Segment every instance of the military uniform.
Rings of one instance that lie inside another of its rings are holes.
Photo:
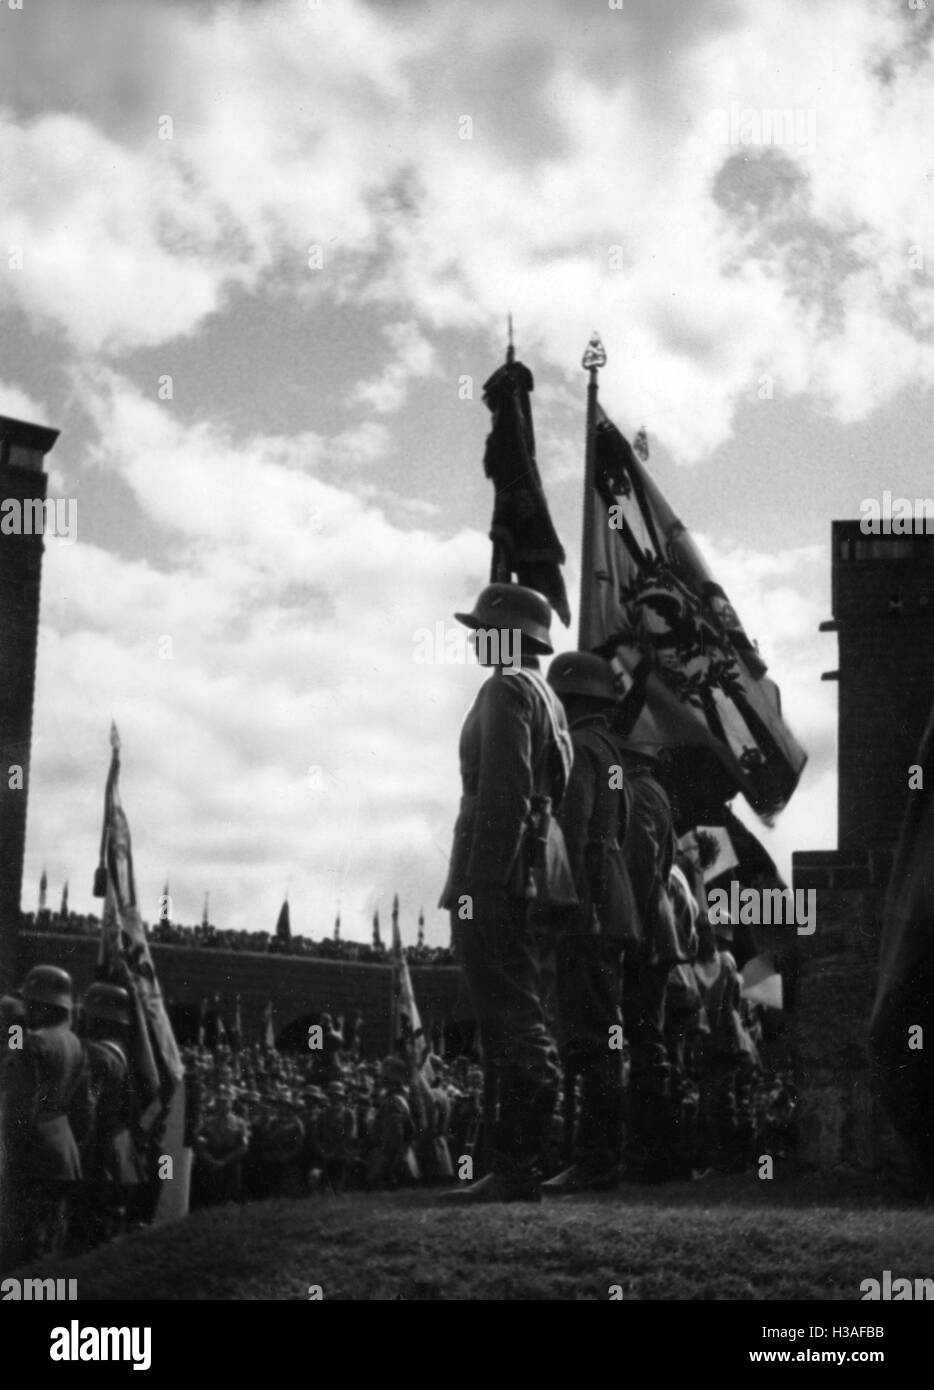
[[[83,1046],[66,1022],[26,1032],[22,1050],[12,1052],[5,1068],[6,1109],[5,1124],[8,1182],[6,1197],[11,1250],[4,1257],[10,1268],[45,1254],[60,1253],[65,1241],[68,1206],[83,1176],[79,1143],[87,1137],[91,1114],[87,1067]]]
[[[336,1191],[342,1191],[345,1185],[355,1157],[356,1127],[355,1111],[345,1104],[345,1091],[343,1083],[333,1082],[327,1087],[329,1104],[317,1117],[315,1133],[317,1144],[322,1160],[324,1180]]]
[[[128,1208],[132,1208],[146,1174],[134,1138],[137,1119],[137,1105],[127,1056],[123,1043],[113,1039],[89,1040],[86,1045],[93,1113],[93,1124],[83,1156],[85,1182],[80,1201],[84,1244],[96,1244],[120,1232],[125,1225]]]
[[[500,1103],[492,1141],[492,1165],[507,1198],[537,1195],[543,1138],[554,1107],[558,1078],[555,1046],[546,1026],[541,997],[539,949],[529,923],[529,902],[572,905],[577,901],[560,828],[552,816],[564,795],[573,755],[562,708],[536,669],[527,666],[497,669],[482,687],[463,725],[459,747],[463,792],[442,906],[451,910],[452,928],[475,1012],[485,1063],[495,1075]],[[490,586],[503,591],[520,586]]]
[[[722,950],[717,953],[716,970],[706,988],[705,1003],[710,1032],[704,1046],[701,1071],[701,1131],[706,1162],[722,1171],[741,1171],[750,1159],[755,1132],[753,1080],[759,1064],[757,1051],[743,1020],[742,979],[731,951]]]
[[[621,1026],[622,959],[627,940],[632,944],[639,929],[631,880],[622,850],[627,811],[624,789],[610,786],[612,768],[620,766],[623,752],[604,715],[594,712],[574,721],[571,726],[574,754],[573,769],[560,817],[580,905],[564,922],[557,922],[556,981],[560,1040],[567,1092],[572,1094],[576,1077],[580,1077],[580,1110],[573,1151],[580,1178],[614,1181],[620,1160],[623,1094],[622,1047],[611,1048],[611,1029]]]

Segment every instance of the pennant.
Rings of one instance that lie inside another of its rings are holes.
[[[630,735],[631,742],[653,748],[695,747],[714,751],[724,771],[731,794],[741,791],[760,817],[768,821],[785,806],[796,786],[807,757],[782,720],[778,687],[767,678],[765,665],[721,587],[715,582],[686,530],[622,434],[598,406],[595,444],[596,474],[590,505],[594,508],[593,551],[586,580],[591,586],[588,631],[581,633],[581,648],[602,653],[615,667],[622,695],[644,680],[644,703]]]
[[[120,741],[114,724],[111,733],[112,756],[105,798],[105,832],[103,862],[107,878],[98,964],[98,976],[129,988],[135,1001],[138,1021],[136,1059],[140,1080],[153,1097],[159,1096],[166,1105],[185,1072],[157,978],[137,903],[130,831],[119,797]]]
[[[483,400],[492,414],[492,428],[485,444],[484,469],[496,488],[490,535],[493,545],[492,581],[510,582],[514,574],[518,582],[543,594],[566,627],[571,621],[562,568],[566,555],[552,523],[537,464],[533,424],[529,397],[534,387],[533,375],[523,363],[510,359],[489,378],[483,388]]]
[[[400,1044],[414,1038],[416,1063],[420,1065],[427,1047],[420,1015],[415,999],[408,963],[404,954],[398,924],[398,913],[393,913],[393,1044],[398,1051]]]
[[[287,942],[291,942],[291,932],[289,904],[287,898],[283,901],[277,921],[275,933],[276,938],[280,941]]]

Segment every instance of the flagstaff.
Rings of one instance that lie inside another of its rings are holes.
[[[592,626],[592,608],[594,592],[591,575],[593,557],[595,516],[593,502],[596,455],[596,421],[599,368],[606,364],[606,351],[595,329],[585,350],[582,360],[582,367],[589,372],[587,400],[585,465],[578,641],[579,650],[589,650],[593,643]]]

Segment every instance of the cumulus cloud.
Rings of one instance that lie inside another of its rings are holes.
[[[331,442],[256,438],[236,443],[207,421],[187,427],[116,375],[106,374],[84,393],[98,430],[93,466],[130,490],[134,504],[163,537],[160,564],[119,557],[88,541],[70,547],[50,540],[45,560],[31,819],[40,829],[35,851],[72,867],[93,859],[97,788],[105,771],[108,718],[115,717],[124,739],[124,799],[135,835],[142,896],[153,914],[165,871],[170,872],[178,909],[196,917],[202,889],[210,887],[216,919],[234,926],[271,926],[284,883],[291,878],[294,925],[317,934],[329,928],[334,898],[343,896],[345,923],[361,925],[378,891],[398,888],[409,905],[439,890],[456,800],[456,729],[478,675],[474,668],[438,668],[416,664],[417,636],[465,604],[481,538],[465,531],[448,539],[391,524],[377,506],[325,480]]]
[[[541,371],[539,452],[549,489],[579,476],[579,365],[582,344],[596,323],[610,350],[603,385],[677,462],[702,463],[730,436],[738,409],[767,377],[778,398],[801,397],[844,424],[862,420],[906,388],[934,384],[933,165],[926,143],[934,27],[925,13],[871,3],[638,0],[587,14],[563,1],[387,6],[344,0],[256,5],[50,0],[6,21],[0,57],[0,312],[32,332],[31,356],[0,391],[0,411],[42,421],[67,405],[69,481],[83,494],[79,545],[46,549],[29,869],[54,846],[64,870],[92,859],[110,713],[124,729],[126,798],[149,902],[167,871],[189,917],[210,885],[218,921],[269,925],[290,876],[296,925],[320,931],[343,893],[345,925],[369,912],[378,885],[427,898],[432,863],[442,876],[456,793],[456,727],[479,677],[469,668],[415,666],[413,636],[468,603],[489,555],[486,537],[417,492],[416,469],[434,467],[431,403],[407,421],[413,385],[440,376],[451,344],[499,342],[507,309],[521,328],[522,354]],[[801,545],[773,554],[764,538],[740,545],[719,534],[700,541],[782,688],[789,722],[812,755],[795,807],[817,835],[829,822],[835,690],[820,682],[827,557]],[[248,357],[250,310],[286,303],[305,315],[316,396],[300,426],[257,432],[234,407],[157,403],[139,387],[153,348],[226,344]],[[790,139],[763,140],[767,112],[791,113]],[[361,368],[352,349],[365,333],[384,353]],[[458,458],[460,418],[444,422],[444,458]],[[578,588],[577,557],[569,544],[568,590]],[[754,136],[734,144],[733,112]]]
[[[437,370],[435,350],[432,345],[421,333],[416,323],[389,324],[384,330],[389,352],[386,366],[378,376],[370,380],[358,382],[348,394],[348,406],[367,405],[379,414],[392,414],[400,410],[405,403],[411,381],[429,376]]]
[[[766,371],[789,392],[814,391],[844,420],[858,419],[909,381],[934,382],[930,275],[932,177],[922,139],[931,69],[932,26],[869,4],[724,3],[693,11],[635,3],[570,26],[564,5],[536,6],[531,29],[523,6],[415,7],[411,24],[394,11],[336,0],[317,10],[295,2],[263,7],[143,7],[131,18],[101,4],[99,26],[78,26],[72,6],[49,4],[31,32],[29,64],[8,50],[0,156],[8,170],[0,242],[23,247],[23,270],[3,276],[2,289],[37,321],[60,325],[79,347],[112,351],[191,333],[223,307],[232,288],[283,282],[299,293],[400,310],[385,374],[359,384],[354,398],[387,415],[400,407],[408,380],[431,370],[431,349],[410,316],[436,328],[489,325],[511,306],[542,354],[565,369],[580,355],[581,324],[599,311],[613,350],[607,371],[680,458],[700,458],[729,434],[735,402]],[[731,147],[716,136],[710,117],[733,109],[800,113],[813,123],[813,142]],[[32,66],[45,73],[55,109],[39,114]],[[91,93],[78,55],[93,41],[99,83]],[[826,34],[834,34],[835,64],[826,63]],[[144,37],[151,63],[131,57]]]

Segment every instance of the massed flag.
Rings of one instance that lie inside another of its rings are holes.
[[[392,968],[393,990],[392,1010],[393,1046],[398,1049],[400,1044],[414,1042],[416,1063],[420,1064],[427,1047],[420,1015],[415,999],[408,963],[403,952],[397,912],[393,914],[393,953]]]
[[[530,587],[545,596],[566,627],[570,622],[570,613],[561,566],[565,561],[565,553],[552,522],[537,465],[531,408],[529,396],[534,387],[532,372],[522,363],[514,360],[509,360],[484,383],[483,399],[493,415],[492,427],[486,442],[483,468],[495,487],[494,509],[490,533],[493,544],[493,562],[491,578],[494,582],[510,582],[514,573],[519,584]]]
[[[589,505],[594,506],[593,547],[583,584],[591,586],[580,646],[598,652],[614,663],[624,692],[644,680],[645,703],[630,736],[634,742],[653,746],[709,748],[715,752],[734,790],[741,790],[757,813],[767,821],[786,804],[798,782],[807,757],[782,720],[778,687],[765,675],[767,669],[724,592],[711,575],[690,536],[622,434],[598,406],[595,446],[595,483]]]
[[[184,1076],[184,1068],[154,969],[151,953],[138,909],[129,826],[119,798],[120,741],[115,724],[111,726],[112,755],[105,796],[105,815],[101,857],[106,884],[97,976],[128,988],[134,1001],[137,1025],[134,1031],[134,1068],[143,1106],[158,1098],[167,1109],[173,1092]]]

